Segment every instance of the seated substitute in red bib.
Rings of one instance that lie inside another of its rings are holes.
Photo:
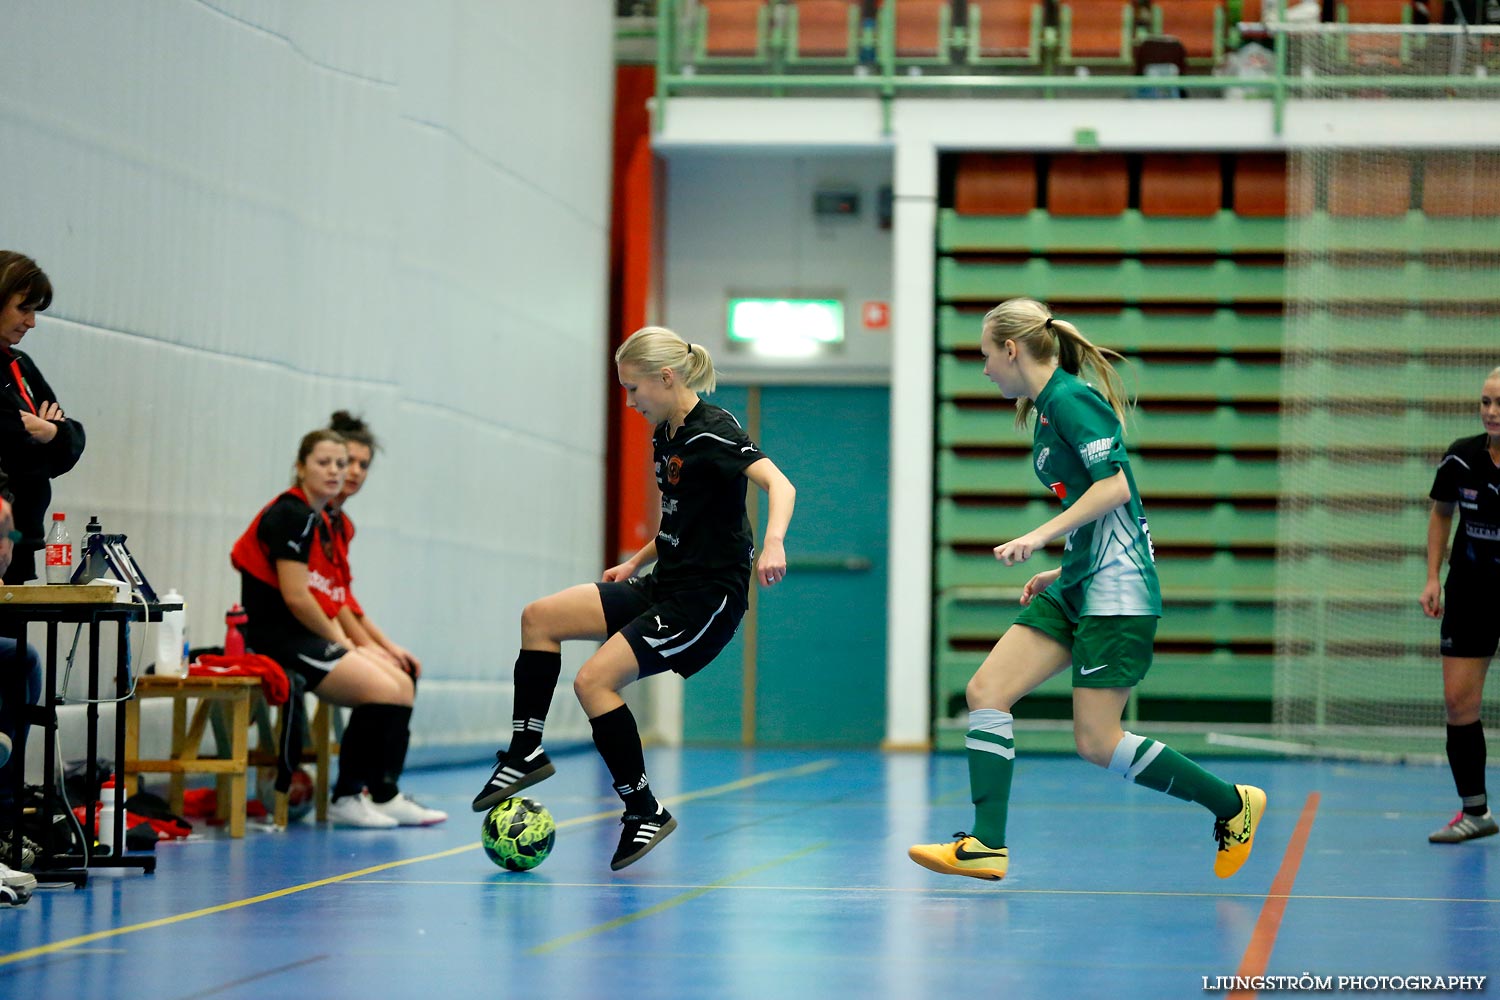
[[[604,571],[602,582],[575,586],[525,606],[521,620],[521,650],[515,665],[512,739],[472,806],[481,812],[555,772],[541,745],[543,727],[561,667],[560,642],[569,639],[607,640],[581,667],[572,686],[591,723],[594,741],[625,804],[620,839],[610,867],[616,871],[640,859],[676,827],[676,821],[657,801],[648,782],[637,724],[618,692],[637,679],[669,671],[688,678],[710,663],[731,639],[746,609],[751,566],[763,587],[777,584],[787,572],[783,542],[793,511],[796,489],[726,411],[698,398],[716,384],[712,358],[702,346],[688,344],[670,330],[650,327],[637,331],[616,352],[617,373],[630,405],[654,426],[653,447],[662,510],[657,536],[626,562]],[[758,565],[746,509],[746,480],[768,492],[767,531]],[[648,577],[635,575],[652,561],[656,568]]]
[[[349,595],[347,566],[327,520],[326,505],[341,490],[348,449],[339,435],[324,428],[305,435],[299,448],[292,487],[262,508],[232,548],[231,562],[241,575],[243,604],[248,620],[244,630],[247,647],[304,678],[308,690],[330,703],[353,708],[341,741],[339,769],[329,813],[336,825],[371,828],[433,824],[446,819],[446,814],[424,807],[399,791],[398,782],[405,763],[413,692],[411,679],[355,648],[335,618]]]

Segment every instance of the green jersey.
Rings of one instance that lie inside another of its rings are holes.
[[[1056,495],[1067,509],[1095,482],[1110,478],[1123,469],[1131,492],[1128,503],[1068,533],[1060,578],[1045,592],[1059,601],[1073,621],[1084,616],[1161,616],[1162,606],[1149,530],[1123,441],[1121,424],[1106,399],[1092,386],[1058,367],[1035,401],[1034,467],[1041,482]]]

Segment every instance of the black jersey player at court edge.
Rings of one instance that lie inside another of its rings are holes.
[[[708,351],[663,328],[648,327],[635,332],[615,353],[618,377],[631,407],[654,425],[653,446],[656,480],[661,492],[661,519],[656,537],[624,563],[606,570],[598,583],[577,585],[527,605],[521,617],[521,649],[515,664],[512,738],[472,805],[481,812],[555,773],[541,743],[544,724],[561,668],[561,642],[570,639],[606,640],[578,671],[572,687],[590,721],[595,744],[625,805],[620,840],[610,866],[616,871],[640,859],[676,827],[676,821],[656,799],[648,781],[637,723],[618,692],[638,679],[672,670],[686,679],[709,664],[733,636],[746,609],[751,571],[765,587],[782,581],[788,567],[783,543],[793,511],[796,489],[748,436],[729,412],[698,398],[715,387],[714,365]],[[746,479],[767,492],[769,511],[758,563],[746,510]],[[636,575],[654,561],[651,575]]]
[[[1500,591],[1500,367],[1494,368],[1482,383],[1480,401],[1481,434],[1456,440],[1450,445],[1439,464],[1430,493],[1432,505],[1427,536],[1427,581],[1419,600],[1426,615],[1441,619],[1440,650],[1447,729],[1446,750],[1460,803],[1459,812],[1444,826],[1428,835],[1433,843],[1457,843],[1500,833],[1488,805],[1485,780],[1486,744],[1480,713],[1486,673],[1500,644],[1500,616],[1495,615],[1496,596]],[[1446,582],[1438,580],[1449,539],[1453,538]],[[1455,510],[1459,520],[1456,537],[1452,529]]]

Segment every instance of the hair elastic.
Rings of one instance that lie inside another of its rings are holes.
[[[1053,319],[1050,315],[1045,319],[1044,324],[1045,328],[1049,329],[1049,330],[1053,328]]]

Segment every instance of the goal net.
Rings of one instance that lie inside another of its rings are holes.
[[[1451,440],[1480,433],[1478,397],[1485,375],[1500,362],[1500,149],[1477,142],[1463,124],[1475,115],[1500,115],[1500,32],[1320,24],[1285,36],[1286,64],[1294,84],[1287,114],[1316,113],[1317,102],[1354,102],[1369,125],[1331,145],[1293,149],[1288,156],[1289,212],[1279,482],[1274,731],[1282,745],[1316,753],[1401,759],[1441,757],[1445,738],[1437,622],[1424,616],[1417,602],[1426,579],[1425,543],[1434,466]],[[1450,123],[1443,135],[1400,147],[1382,121]],[[1500,683],[1488,687],[1485,716],[1500,724]]]

